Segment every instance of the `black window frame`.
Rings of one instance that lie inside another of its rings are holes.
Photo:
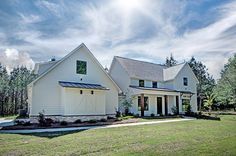
[[[183,79],[183,84],[184,86],[188,86],[188,79],[189,78],[185,77]]]
[[[145,85],[145,81],[143,80],[139,80],[139,87],[144,87]],[[144,85],[141,85],[142,84]]]
[[[157,82],[156,81],[152,81],[152,88],[159,88],[157,86]]]
[[[76,73],[79,74],[86,75],[87,73],[87,62],[86,61],[78,60],[76,62]],[[78,67],[80,66],[85,66],[83,70],[83,67]]]
[[[148,96],[144,96],[144,111],[148,111],[149,109],[149,101]],[[141,111],[141,96],[138,96],[138,111]]]

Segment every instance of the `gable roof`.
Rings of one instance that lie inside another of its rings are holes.
[[[52,61],[40,63],[36,63],[35,65],[34,72],[35,74],[40,75],[47,71],[49,69],[58,62],[58,60],[56,61]]]
[[[182,63],[165,69],[163,71],[164,81],[169,81],[175,79],[175,78],[178,74],[182,68],[183,68],[186,63]]]
[[[94,62],[99,66],[106,75],[112,82],[120,93],[121,91],[121,90],[118,86],[109,75],[102,66],[99,62],[91,52],[86,46],[84,43],[81,43],[78,47],[73,50],[68,54],[58,61],[46,71],[33,81],[27,86],[31,86],[32,85],[47,74],[55,68],[65,60],[68,58],[80,49],[80,48],[85,47],[87,49],[88,53],[91,57]]]
[[[166,66],[158,64],[142,61],[132,59],[116,56],[113,58],[116,59],[126,71],[130,77],[140,79],[150,80],[157,81],[163,81],[163,69],[167,68]]]
[[[116,59],[128,74],[131,78],[143,79],[147,80],[156,81],[169,81],[175,79],[176,77],[183,68],[188,63],[183,63],[170,67],[164,66],[166,65],[157,64],[149,62],[137,60],[116,56],[115,56],[112,63],[111,68],[111,70],[115,59]],[[197,77],[194,74],[195,78]]]

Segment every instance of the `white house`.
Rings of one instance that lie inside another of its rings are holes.
[[[132,113],[141,115],[141,116],[154,114],[155,115],[162,115],[172,114],[173,108],[176,108],[178,113],[184,113],[189,103],[193,112],[197,112],[197,91],[196,89],[198,81],[192,70],[188,64],[186,63],[179,64],[169,68],[163,65],[130,59],[116,56],[113,60],[110,68],[109,73],[113,79],[120,88],[127,98],[133,98],[133,105],[131,109]]]
[[[44,112],[45,115],[63,120],[75,120],[79,118],[83,120],[105,118],[108,116],[114,116],[118,105],[118,96],[120,89],[85,45],[83,43],[60,60],[36,64],[35,68],[35,72],[39,75],[38,78],[28,85],[28,93],[29,113],[30,117],[38,116],[38,112]]]

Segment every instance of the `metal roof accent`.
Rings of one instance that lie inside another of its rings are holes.
[[[161,91],[175,92],[179,92],[179,91],[166,88],[156,88],[148,87],[144,87],[134,86],[130,85],[129,87],[139,89],[148,90]]]
[[[176,90],[165,88],[158,88],[146,87],[142,87],[130,85],[129,87],[139,89],[148,90],[159,91],[174,92],[179,92],[183,94],[196,94],[190,91],[182,91]]]
[[[81,83],[73,82],[59,81],[59,85],[63,87],[76,88],[86,89],[90,89],[105,90],[109,90],[109,88],[107,88],[99,84],[95,84]]]

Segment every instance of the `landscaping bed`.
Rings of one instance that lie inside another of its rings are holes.
[[[159,120],[169,119],[174,118],[172,119],[181,118],[178,116],[171,116],[153,117],[149,117],[137,118],[133,116],[126,116],[122,117],[109,119],[96,120],[92,120],[84,122],[79,121],[71,122],[64,122],[66,121],[58,122],[53,122],[53,120],[50,124],[46,125],[41,125],[38,123],[31,123],[27,122],[18,124],[11,126],[2,127],[1,131],[2,130],[15,130],[38,129],[57,128],[62,128],[77,127],[96,126],[114,125],[119,124],[133,123],[144,122]]]

